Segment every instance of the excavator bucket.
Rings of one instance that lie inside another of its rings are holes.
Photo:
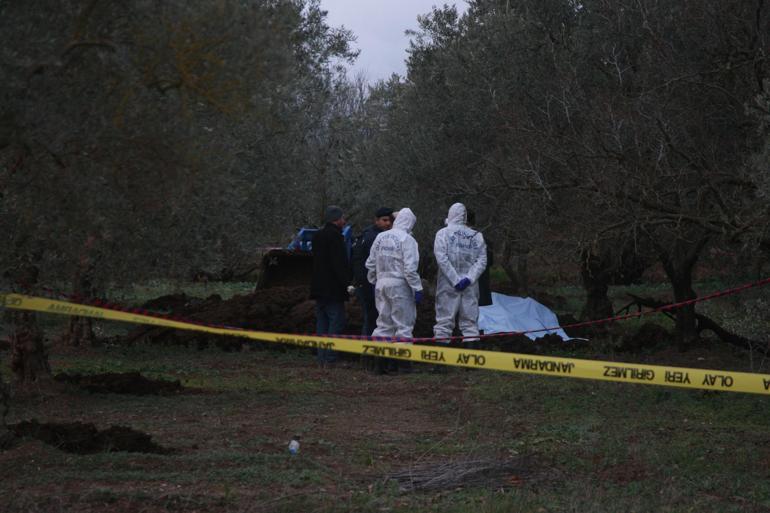
[[[262,289],[285,286],[310,286],[313,268],[312,239],[318,228],[301,228],[294,237],[290,244],[285,248],[276,247],[266,249],[260,261],[261,267],[256,289]],[[351,226],[347,225],[342,229],[342,233],[349,257],[352,238]]]

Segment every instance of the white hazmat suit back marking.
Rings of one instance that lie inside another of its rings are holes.
[[[436,321],[434,332],[434,337],[448,337],[452,335],[456,316],[463,336],[478,337],[478,302],[479,294],[478,279],[485,269],[487,263],[486,246],[482,233],[466,225],[467,211],[463,203],[455,203],[450,207],[446,221],[447,226],[437,232],[434,243],[434,253],[439,269],[436,292]],[[470,285],[461,292],[454,287],[464,278],[470,279]]]
[[[375,303],[378,313],[377,326],[372,335],[374,337],[388,337],[411,338],[416,318],[416,309],[414,293],[423,289],[417,270],[419,262],[418,244],[411,234],[417,218],[409,208],[403,208],[398,213],[392,229],[378,234],[372,245],[371,251],[365,265],[368,271],[367,279],[375,286]]]

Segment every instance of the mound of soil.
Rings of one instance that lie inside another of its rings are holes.
[[[143,308],[166,311],[180,319],[209,324],[230,326],[253,330],[298,334],[315,332],[315,301],[309,298],[308,288],[304,286],[269,288],[223,300],[218,296],[212,296],[204,300],[191,298],[183,294],[166,296],[144,303]],[[128,343],[141,342],[145,343],[193,346],[204,348],[212,344],[228,351],[241,349],[245,339],[234,337],[213,336],[204,333],[149,326],[138,326],[123,340]],[[564,349],[564,343],[558,336],[550,335],[533,342],[524,336],[483,340],[479,347],[485,349],[537,354],[552,349]],[[417,319],[413,333],[414,337],[432,337],[435,320],[435,298],[427,292],[417,311]],[[354,297],[346,303],[347,320],[345,334],[357,335],[361,333],[362,317],[361,308]],[[276,347],[267,342],[265,347]],[[580,336],[576,332],[571,336]]]
[[[556,334],[548,334],[533,340],[530,339],[524,335],[510,335],[497,337],[493,337],[482,339],[478,348],[485,350],[516,353],[531,354],[550,354],[556,351],[573,350],[588,344],[583,340],[571,340],[565,341]]]
[[[218,296],[212,296],[204,300],[194,300],[182,294],[162,297],[145,303],[144,308],[169,312],[173,316],[182,320],[255,330],[284,333],[315,333],[315,301],[311,300],[306,286],[294,287],[275,287],[223,300]],[[123,339],[123,343],[143,343],[193,346],[201,349],[213,344],[224,350],[240,350],[244,340],[236,337],[213,336],[205,333],[150,326],[138,326]],[[432,335],[435,318],[433,297],[426,297],[418,307],[418,317],[414,332],[415,337],[427,337]],[[362,318],[361,308],[354,297],[346,303],[347,320],[345,334],[356,335],[361,334]]]
[[[657,347],[661,347],[675,344],[675,339],[669,331],[659,325],[650,322],[646,322],[634,334],[628,337],[624,337],[618,350],[622,351],[635,352],[645,349],[649,349]]]
[[[179,311],[202,302],[201,299],[188,296],[183,293],[177,293],[163,296],[150,300],[141,305],[141,308],[148,310],[160,312],[170,312]],[[212,298],[219,298],[218,294],[210,297]]]
[[[575,327],[569,327],[563,328],[565,332],[569,337],[576,338],[594,338],[598,333],[594,326],[577,326]],[[581,324],[580,320],[569,314],[559,315],[559,324],[562,326],[567,326]],[[607,329],[605,325],[598,325],[599,330]]]
[[[16,446],[18,439],[14,432],[10,431],[5,425],[4,427],[0,427],[0,451],[4,451],[12,448]]]
[[[144,308],[166,311],[182,320],[271,332],[301,334],[315,332],[315,301],[309,298],[308,288],[304,286],[276,287],[265,289],[223,300],[218,296],[212,296],[204,300],[196,300],[183,294],[165,296],[145,303]],[[213,336],[204,333],[149,326],[139,326],[123,340],[128,343],[141,342],[145,343],[193,346],[204,348],[212,344],[228,351],[241,349],[245,339],[234,337]],[[523,337],[509,337],[495,343],[482,342],[483,348],[517,352],[537,353],[554,348],[563,349],[565,343],[557,336],[545,336],[534,343]],[[413,333],[414,337],[432,337],[435,320],[435,298],[427,292],[417,311],[417,319]],[[346,303],[347,322],[345,334],[357,335],[361,333],[362,317],[361,308],[354,297]],[[570,336],[579,336],[583,333],[571,332]]]
[[[223,301],[220,296],[214,295],[202,300],[192,300],[183,295],[165,296],[149,302],[143,306],[167,311],[176,318],[206,324],[236,327],[253,330],[296,333],[313,331],[314,321],[290,315],[292,308],[308,299],[307,287],[278,287],[238,296]],[[179,330],[149,326],[139,326],[126,336],[125,341],[129,343],[138,342],[205,347],[212,343],[224,350],[239,350],[243,342],[242,338],[214,336],[199,332]]]
[[[172,451],[152,442],[150,435],[124,426],[113,426],[105,430],[100,431],[93,424],[77,422],[71,423],[42,423],[32,420],[8,426],[9,430],[19,437],[33,438],[64,451],[79,454],[92,454],[100,452],[135,452],[161,454],[167,454]]]
[[[152,380],[143,376],[137,372],[128,373],[107,373],[91,375],[72,374],[60,373],[55,376],[55,380],[64,383],[73,384],[94,393],[111,393],[137,395],[165,395],[178,393],[184,389],[179,381]]]

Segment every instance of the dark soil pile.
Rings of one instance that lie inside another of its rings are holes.
[[[207,300],[203,300],[199,298],[191,297],[183,293],[177,293],[163,296],[150,300],[141,305],[141,308],[160,313],[171,313],[175,311],[180,311],[206,301],[216,301],[222,298],[217,295],[212,295]]]
[[[494,351],[529,354],[552,354],[555,352],[578,349],[587,345],[586,340],[573,340],[565,341],[556,334],[548,334],[533,340],[530,339],[524,335],[517,335],[495,336],[487,338],[483,338],[478,345],[478,349]]]
[[[568,326],[563,328],[565,332],[569,337],[576,338],[593,338],[598,336],[608,328],[607,324],[599,325],[586,325],[580,326],[582,321],[569,314],[559,315],[560,326]],[[579,325],[571,328],[574,325]]]
[[[315,324],[313,302],[309,301],[307,287],[277,287],[239,296],[223,301],[220,296],[214,295],[202,300],[196,300],[182,294],[161,297],[146,303],[143,307],[171,315],[177,319],[210,325],[234,327],[255,330],[288,333],[303,333],[312,332]],[[212,343],[225,350],[239,350],[244,340],[234,337],[213,336],[206,333],[149,326],[140,326],[133,330],[124,340],[129,343],[139,342],[206,347]]]
[[[92,454],[100,452],[135,452],[161,454],[167,454],[171,451],[152,442],[151,436],[124,426],[113,426],[105,430],[98,430],[93,424],[77,422],[71,423],[41,423],[34,420],[7,426],[18,437],[33,438],[64,451],[79,454]]]
[[[295,287],[275,287],[223,300],[217,295],[201,300],[189,297],[183,294],[175,294],[154,299],[144,304],[143,308],[184,320],[206,324],[282,333],[315,333],[315,301],[310,299],[307,286]],[[203,348],[213,344],[225,350],[239,350],[245,340],[235,337],[213,336],[205,333],[150,326],[138,326],[124,338],[125,343],[148,343],[193,346]],[[435,314],[433,298],[427,295],[419,307],[414,337],[432,337]],[[362,319],[361,308],[356,299],[352,298],[346,304],[347,320],[345,334],[357,335],[361,333]]]
[[[650,322],[646,322],[633,335],[623,338],[618,349],[622,351],[637,352],[644,349],[649,349],[673,345],[676,343],[675,339],[669,331],[659,325]]]
[[[302,334],[315,332],[315,300],[310,300],[307,286],[292,287],[274,287],[224,300],[217,296],[201,299],[191,298],[183,294],[178,294],[160,297],[144,304],[144,308],[168,314],[178,319],[207,324],[281,333]],[[213,344],[225,350],[240,350],[245,340],[237,337],[213,336],[205,333],[148,326],[139,326],[124,339],[128,344],[136,342],[204,347]],[[481,349],[536,353],[555,348],[564,349],[564,343],[558,336],[548,335],[534,342],[523,336],[508,337],[496,339],[485,339],[477,346]],[[435,320],[435,298],[427,294],[417,308],[417,319],[413,333],[414,338],[432,337]],[[346,304],[347,320],[345,334],[360,335],[362,322],[361,308],[356,299],[352,298]],[[461,341],[452,345],[464,345]]]
[[[177,393],[184,390],[179,381],[154,380],[147,378],[136,372],[128,373],[107,373],[91,375],[72,374],[60,373],[55,376],[55,380],[64,383],[72,384],[94,393],[111,393],[135,395],[165,395]]]

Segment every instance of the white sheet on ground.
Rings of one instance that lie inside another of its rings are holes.
[[[479,307],[479,328],[486,334],[505,332],[521,332],[559,326],[558,318],[551,310],[533,299],[505,295],[492,292],[493,305]],[[560,328],[554,330],[542,331],[535,333],[527,333],[526,336],[532,340],[553,333],[558,335],[564,340],[571,340],[565,332]]]

